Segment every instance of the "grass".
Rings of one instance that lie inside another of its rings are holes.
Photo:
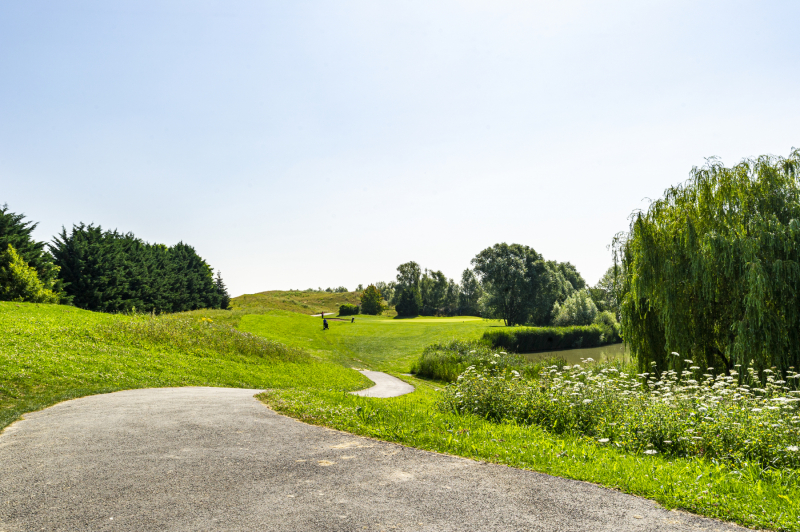
[[[770,471],[757,467],[734,470],[713,460],[676,458],[632,454],[573,435],[555,435],[537,426],[518,425],[514,423],[494,423],[475,415],[459,415],[438,410],[437,384],[413,378],[403,378],[417,387],[415,393],[392,399],[363,398],[344,393],[319,390],[271,390],[259,398],[275,410],[306,422],[431,451],[440,452],[591,482],[655,500],[667,508],[679,508],[703,515],[736,522],[750,527],[795,531],[800,530],[800,491],[796,474],[784,471]]]
[[[735,464],[714,458],[650,455],[602,444],[594,437],[570,431],[557,434],[543,426],[502,419],[498,422],[467,412],[456,412],[442,408],[444,384],[409,378],[418,390],[412,394],[391,400],[355,397],[344,392],[369,386],[369,381],[348,366],[355,365],[397,373],[407,372],[428,344],[473,341],[499,322],[469,318],[403,318],[357,316],[355,323],[330,321],[331,329],[323,332],[320,318],[265,306],[269,299],[236,305],[233,311],[199,311],[164,317],[107,315],[62,306],[0,303],[0,429],[23,414],[74,397],[134,388],[197,385],[269,389],[262,399],[280,412],[313,423],[417,447],[596,483],[655,500],[669,508],[679,508],[756,527],[800,531],[800,491],[795,469],[762,467],[752,462]],[[452,364],[462,365],[472,359],[459,351]],[[333,298],[342,294],[312,294]]]
[[[329,313],[338,313],[339,306],[345,303],[359,305],[361,292],[343,292],[337,293],[302,291],[266,291],[254,294],[246,294],[232,299],[232,309],[237,310],[243,310],[249,312],[258,312],[264,309],[282,310],[309,315],[318,314],[322,312]]]
[[[478,339],[486,329],[500,325],[499,320],[483,320],[475,317],[398,319],[381,316],[356,316],[354,323],[329,320],[330,330],[322,331],[321,319],[290,312],[274,310],[255,315],[243,315],[238,324],[239,329],[292,346],[305,348],[315,353],[326,353],[335,360],[344,361],[349,360],[358,365],[382,371],[408,372],[421,351],[430,343],[459,339]]]
[[[84,311],[66,306],[0,302],[0,412],[0,430],[26,412],[37,410],[64,400],[87,395],[136,388],[184,386],[214,386],[248,388],[310,388],[352,390],[366,387],[371,383],[357,372],[299,349],[235,330],[227,326],[190,315],[158,317],[113,315]]]

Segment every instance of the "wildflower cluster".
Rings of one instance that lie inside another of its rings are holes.
[[[605,445],[613,445],[630,451],[651,454],[663,453],[672,456],[703,456],[737,464],[753,462],[763,467],[794,468],[800,466],[800,393],[797,389],[800,374],[792,368],[783,379],[773,368],[759,373],[751,368],[740,373],[739,368],[716,374],[713,368],[702,369],[687,359],[688,369],[662,372],[629,373],[622,367],[600,366],[587,359],[583,365],[550,366],[535,379],[525,379],[514,371],[491,371],[470,367],[452,384],[445,389],[439,404],[443,410],[474,414],[496,421],[508,421],[538,425],[553,432],[579,434]]]

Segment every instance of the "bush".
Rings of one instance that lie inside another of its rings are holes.
[[[358,315],[360,312],[360,308],[358,305],[354,305],[349,303],[344,303],[339,308],[339,315],[341,316]]]
[[[59,303],[59,296],[40,280],[36,269],[30,266],[17,252],[10,243],[5,252],[0,253],[0,301],[8,301],[42,303]]]
[[[596,347],[611,342],[604,336],[604,329],[597,325],[587,326],[555,327],[527,327],[510,329],[492,330],[484,332],[483,339],[493,347],[505,349],[517,353],[528,353],[575,348],[581,348]]]

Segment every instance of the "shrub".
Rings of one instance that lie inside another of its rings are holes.
[[[485,332],[482,338],[493,347],[505,349],[517,353],[527,353],[583,347],[596,347],[610,342],[604,336],[604,329],[597,325],[587,326],[559,327],[527,327],[510,329],[490,330]]]
[[[32,267],[18,254],[13,246],[9,244],[6,251],[0,254],[0,300],[7,301],[42,303],[59,303],[59,296],[40,280],[36,269]]]
[[[344,303],[339,308],[339,315],[341,316],[358,315],[360,312],[360,308],[358,305],[354,305],[349,303]]]

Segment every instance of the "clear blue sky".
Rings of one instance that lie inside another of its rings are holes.
[[[80,221],[131,232],[152,243],[188,242],[223,275],[233,295],[271,289],[338,286],[394,279],[396,265],[411,259],[456,279],[478,251],[500,241],[528,244],[549,259],[571,262],[593,284],[612,261],[607,247],[615,233],[626,229],[628,216],[713,155],[730,164],[765,152],[785,156],[800,143],[800,2],[742,1],[381,2],[149,1],[48,1],[0,2],[0,202],[40,223],[36,236],[42,241]]]

